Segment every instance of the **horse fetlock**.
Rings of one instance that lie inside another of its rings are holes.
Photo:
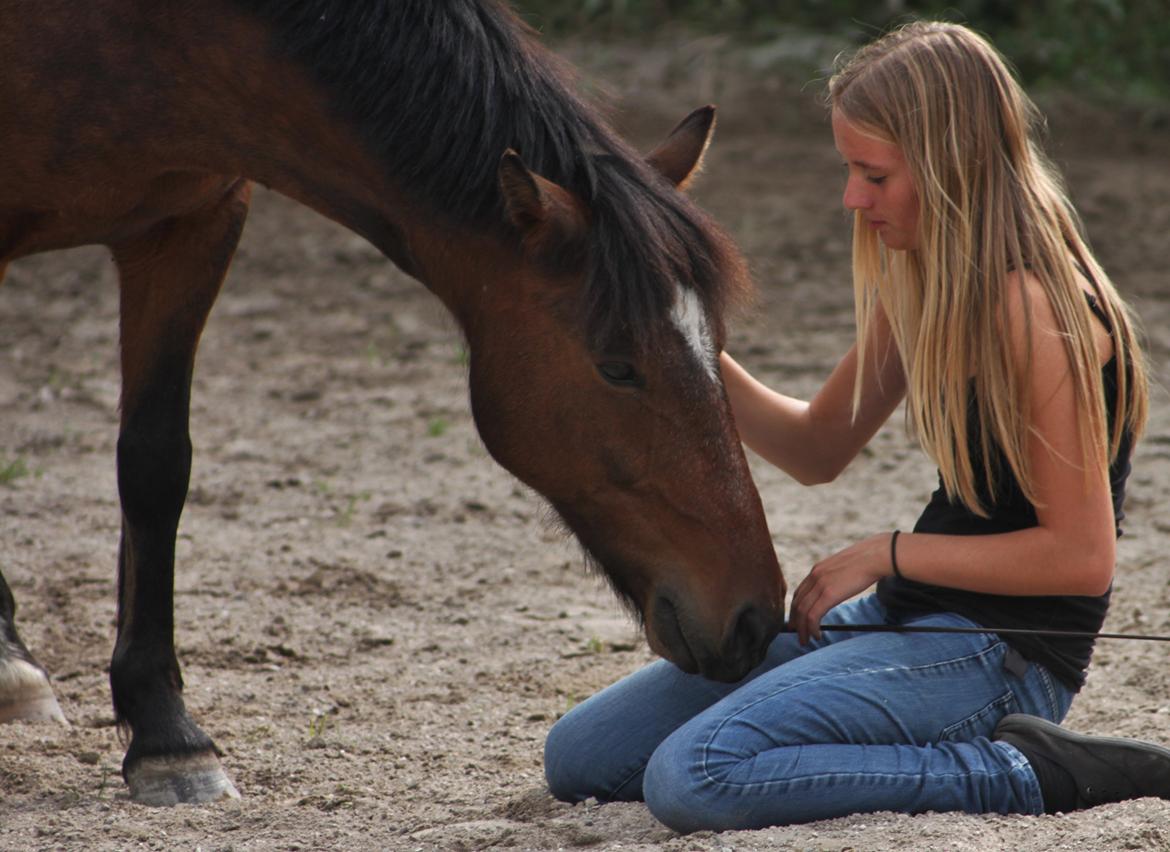
[[[129,744],[123,766],[125,775],[129,768],[149,759],[180,759],[204,753],[218,756],[218,750],[213,742],[188,713],[179,691],[163,687],[143,690],[128,695],[115,693],[115,715],[122,729],[129,732]]]
[[[201,804],[227,799],[239,799],[240,794],[224,771],[214,750],[175,756],[158,756],[144,757],[126,764],[123,773],[133,800],[145,805],[166,807],[178,804]]]
[[[53,692],[46,673],[33,663],[18,657],[10,657],[0,660],[0,723],[20,721],[49,721],[68,724]]]
[[[156,640],[149,637],[136,637],[129,639],[121,635],[115,646],[110,665],[110,681],[116,703],[143,704],[160,701],[170,704],[177,699],[181,710],[182,702],[181,695],[183,684],[180,667],[172,645],[168,642]]]

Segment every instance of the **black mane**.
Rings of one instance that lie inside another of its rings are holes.
[[[694,290],[717,318],[737,278],[738,262],[726,239],[696,207],[659,177],[571,92],[567,74],[504,3],[492,0],[236,0],[273,27],[276,49],[308,68],[331,93],[340,115],[355,125],[387,165],[390,176],[415,201],[461,224],[498,228],[504,222],[496,172],[503,152],[514,148],[532,170],[574,192],[591,208],[588,280],[583,305],[591,336],[596,344],[617,336],[648,343],[670,305],[676,283]]]

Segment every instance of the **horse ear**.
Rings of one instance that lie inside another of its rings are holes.
[[[680,189],[685,189],[696,174],[701,170],[703,157],[713,135],[715,124],[715,106],[708,105],[692,112],[675,127],[664,141],[646,157],[648,163]]]
[[[509,149],[502,157],[498,171],[498,179],[507,217],[523,237],[526,247],[547,254],[564,251],[571,246],[580,245],[587,230],[587,220],[582,203],[568,190],[528,170],[519,154]]]

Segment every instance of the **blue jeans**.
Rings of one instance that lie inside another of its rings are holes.
[[[1035,774],[1021,754],[1007,743],[988,740],[1000,718],[1010,713],[1029,713],[1058,723],[1067,713],[1073,693],[1039,664],[1026,664],[995,634],[900,634],[832,632],[802,648],[793,634],[781,634],[772,642],[765,661],[738,684],[722,684],[684,673],[666,661],[655,662],[572,708],[551,730],[545,746],[545,772],[553,795],[564,800],[644,800],[655,817],[676,831],[751,829],[884,810],[905,812],[950,811],[1041,814],[1043,803]],[[834,608],[822,623],[885,623],[890,619],[873,595]],[[971,621],[952,613],[940,613],[914,619],[915,624],[971,627]]]

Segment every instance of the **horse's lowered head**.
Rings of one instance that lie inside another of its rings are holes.
[[[685,670],[728,682],[740,679],[761,660],[783,617],[784,585],[760,502],[734,424],[717,363],[724,336],[722,312],[731,298],[748,287],[745,266],[728,238],[679,192],[699,166],[713,127],[713,108],[695,111],[645,160],[604,154],[592,158],[588,198],[530,171],[516,152],[505,153],[498,171],[504,214],[516,238],[516,262],[508,280],[486,274],[478,319],[464,324],[469,339],[471,402],[479,432],[493,457],[549,501],[620,596],[642,619],[650,647]],[[485,289],[492,287],[510,290],[493,298]]]

